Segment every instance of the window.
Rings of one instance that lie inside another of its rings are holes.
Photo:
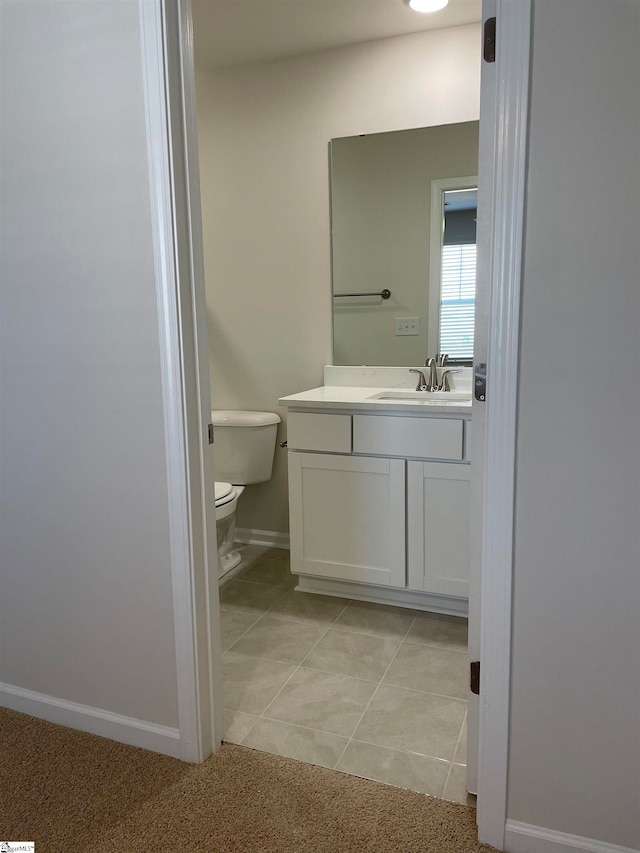
[[[442,246],[441,277],[440,332],[440,352],[448,354],[450,360],[473,360],[476,275],[476,243],[463,243]]]

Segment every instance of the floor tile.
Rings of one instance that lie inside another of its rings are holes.
[[[281,588],[237,580],[232,582],[220,591],[220,606],[224,609],[231,609],[260,614],[266,612],[283,593]]]
[[[348,742],[347,738],[324,732],[264,718],[260,718],[243,742],[243,745],[271,753],[330,768],[334,768]]]
[[[267,613],[231,648],[231,652],[288,663],[300,664],[324,633],[327,628],[315,624],[286,621]]]
[[[234,610],[220,610],[222,650],[226,651],[253,625],[261,618],[260,614],[243,612]]]
[[[223,656],[223,684],[224,704],[226,708],[242,711],[246,713],[258,715],[263,712],[296,669],[296,666],[226,652]]]
[[[467,618],[428,613],[419,613],[406,638],[410,642],[441,646],[447,648],[466,651],[468,642],[468,622]]]
[[[247,544],[234,543],[234,548],[237,550],[241,557],[241,562],[240,567],[241,569],[249,566],[258,560],[266,556],[270,553],[271,549],[267,547]]]
[[[450,699],[382,684],[380,685],[354,735],[355,739],[398,750],[416,752],[420,754],[451,761],[453,756],[466,710],[466,703],[456,699]]]
[[[352,601],[335,622],[335,627],[342,629],[377,636],[403,639],[416,615],[415,611],[397,607],[357,601]]]
[[[290,562],[290,550],[283,548],[269,548],[267,552],[264,556],[268,559],[281,561],[286,562],[288,566]]]
[[[444,799],[466,804],[475,807],[477,802],[477,797],[471,794],[466,791],[466,767],[461,765],[453,764],[451,770],[444,792]]]
[[[398,751],[357,741],[351,740],[336,769],[359,776],[438,797],[442,796],[450,766],[450,762],[413,753]]]
[[[240,744],[245,737],[259,719],[259,717],[230,709],[224,709],[224,729],[225,727],[224,739],[226,742]]]
[[[401,640],[377,637],[331,629],[322,638],[303,661],[304,666],[339,674],[375,681],[379,681],[400,645]]]
[[[467,761],[467,723],[468,717],[466,717],[464,721],[460,738],[454,757],[454,763],[459,764],[466,765]]]
[[[468,687],[468,665],[466,653],[437,647],[404,642],[400,648],[383,679],[383,683],[466,700]]]
[[[283,587],[292,587],[297,584],[298,580],[297,576],[291,574],[288,562],[280,558],[275,559],[267,556],[259,560],[241,574],[240,579],[246,581]]]
[[[294,675],[263,714],[266,717],[348,737],[353,733],[376,687],[375,683],[357,679],[301,668]]]
[[[287,619],[329,625],[337,618],[348,603],[346,599],[301,592],[292,590],[280,598],[271,608],[271,613]]]

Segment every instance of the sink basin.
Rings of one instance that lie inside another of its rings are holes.
[[[431,392],[403,390],[404,391],[390,391],[379,392],[367,399],[374,400],[400,400],[422,402],[471,402],[471,392],[455,391],[435,391]]]

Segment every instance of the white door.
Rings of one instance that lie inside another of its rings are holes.
[[[474,366],[487,365],[486,399],[473,398],[473,428],[470,453],[472,463],[470,544],[469,661],[482,661],[482,782],[478,805],[479,839],[502,849],[506,808],[506,783],[508,744],[508,705],[510,648],[512,531],[520,284],[527,132],[531,6],[529,0],[483,0],[483,22],[497,17],[493,62],[482,58],[477,236],[477,279],[474,350]],[[468,692],[468,732],[467,789],[478,793],[480,714],[480,696]]]
[[[486,364],[489,332],[490,302],[490,251],[492,235],[494,200],[493,196],[494,170],[495,78],[496,64],[483,61],[481,79],[477,237],[477,269],[474,346],[474,371],[478,364]],[[471,509],[470,530],[469,621],[469,662],[480,661],[480,625],[485,459],[486,403],[473,397],[472,418],[473,427],[470,445],[472,468],[470,495]],[[467,726],[467,791],[477,794],[479,732],[479,696],[469,690]],[[483,22],[495,14],[495,0],[483,0]]]

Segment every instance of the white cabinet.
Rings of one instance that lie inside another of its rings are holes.
[[[409,461],[407,477],[407,531],[408,553],[408,588],[440,595],[468,598],[469,574],[470,466],[431,462]]]
[[[300,576],[302,589],[458,613],[468,596],[470,500],[470,466],[467,454],[469,421],[459,417],[292,412],[288,422],[291,569]]]
[[[405,509],[405,460],[380,458],[293,452],[289,456],[291,571],[300,574],[384,586],[406,587]]]

